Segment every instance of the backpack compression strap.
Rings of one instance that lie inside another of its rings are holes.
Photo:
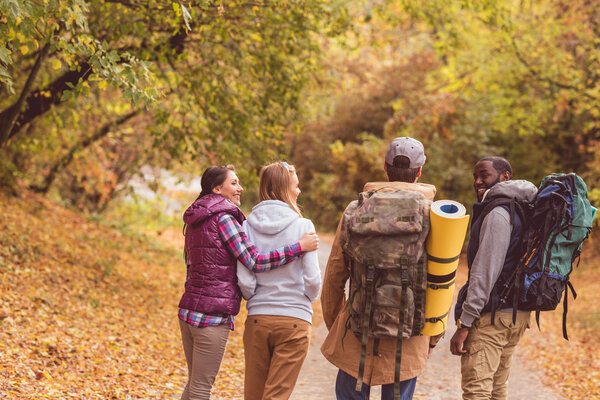
[[[403,327],[404,325],[405,314],[404,310],[407,304],[407,290],[409,281],[408,276],[408,261],[405,257],[400,259],[401,265],[401,278],[402,290],[400,302],[399,322],[398,327],[397,338],[394,379],[394,400],[401,400],[400,393],[400,370],[402,350]]]
[[[366,354],[366,350],[368,339],[368,335],[371,313],[372,299],[374,283],[374,274],[375,274],[373,262],[369,260],[367,265],[366,282],[366,298],[365,311],[363,315],[362,328],[362,334],[361,353],[358,374],[355,390],[361,393],[362,389]]]
[[[569,224],[568,220],[562,226],[558,226],[562,221],[562,219],[566,217],[567,202],[564,197],[557,194],[555,197],[562,199],[562,203],[554,206],[552,212],[552,218],[546,220],[546,225],[549,225],[548,221],[551,220],[557,225],[556,231],[552,237],[547,247],[548,251],[544,256],[544,259],[539,261],[542,267],[542,274],[538,288],[544,289],[550,269],[550,264],[552,253],[552,249],[558,236],[566,229]],[[538,327],[541,331],[539,319],[541,310],[541,306],[543,298],[542,294],[538,291],[536,303],[536,322]],[[551,224],[550,228],[552,228]]]
[[[442,276],[443,281],[448,283],[427,283],[427,288],[434,290],[447,289],[455,285],[455,280],[447,282],[448,279],[454,279],[456,273],[454,272],[443,277]],[[444,318],[449,315],[449,311],[442,315],[434,317],[426,318],[424,322],[434,324],[441,321],[443,325]],[[435,282],[437,276],[428,274],[428,280],[431,281],[433,280]],[[444,324],[444,330],[447,328]]]
[[[567,282],[567,287],[565,290],[564,296],[563,313],[563,322],[562,326],[563,330],[563,336],[567,341],[568,339],[566,321],[568,306],[568,289],[570,289],[572,293],[573,297],[573,299],[576,299],[577,295],[569,279]]]
[[[351,325],[351,321],[357,313],[353,306],[354,302],[355,295],[361,290],[362,283],[359,279],[358,286],[354,290],[350,292],[349,297],[349,304],[350,312],[346,320],[344,333],[341,340],[342,350],[344,350],[344,339]],[[354,275],[354,271],[355,261],[348,257],[350,268],[350,279],[349,290],[351,290]]]
[[[415,306],[415,310],[423,310],[423,314],[419,314],[415,313],[412,330],[412,335],[415,335],[415,332],[419,333],[423,330],[425,323],[424,318],[424,314],[426,299],[426,293],[427,289],[421,291],[415,290],[416,294],[414,300]],[[417,261],[417,278],[415,283],[417,288],[423,287],[423,285],[427,285],[427,257],[425,251],[420,260]]]

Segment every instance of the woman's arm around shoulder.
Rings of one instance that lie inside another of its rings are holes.
[[[230,215],[224,214],[219,221],[219,233],[223,241],[232,255],[246,267],[256,273],[265,272],[282,266],[294,260],[302,254],[301,246],[299,242],[282,247],[267,253],[259,253],[255,246],[250,243],[242,227],[237,220]]]

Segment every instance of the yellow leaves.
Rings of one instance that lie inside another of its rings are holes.
[[[49,201],[29,193],[19,199],[8,198],[0,193],[0,258],[0,362],[6,391],[0,390],[3,399],[12,400],[27,398],[84,398],[93,399],[106,398],[107,390],[120,399],[133,398],[156,399],[172,398],[165,389],[170,383],[169,393],[180,393],[185,379],[185,359],[181,349],[176,308],[185,275],[178,252],[166,251],[149,239],[129,236],[88,221],[84,216],[64,209]],[[182,281],[180,285],[164,285],[164,276],[175,276]],[[109,275],[103,273],[108,266],[113,267]],[[143,260],[138,256],[142,253],[148,256]],[[36,252],[40,260],[33,261]]]
[[[12,27],[10,28],[9,28],[6,34],[6,37],[7,41],[11,41],[15,39],[16,35],[15,31]]]
[[[252,40],[254,40],[256,42],[262,42],[263,40],[263,38],[258,33],[254,32],[249,32],[248,34]]]
[[[36,373],[35,376],[36,380],[39,380],[44,378],[50,381],[51,379],[52,381],[52,377],[46,370],[42,370],[42,371]]]
[[[52,68],[55,70],[59,70],[62,66],[62,64],[60,60],[55,58],[51,61]]]
[[[29,48],[26,44],[20,46],[20,51],[23,55],[27,55],[29,52]]]

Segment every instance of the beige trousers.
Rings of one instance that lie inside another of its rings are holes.
[[[311,324],[301,319],[291,317],[262,315],[252,315],[247,318],[243,337],[245,356],[245,377],[244,400],[287,400],[291,395],[309,347]]]
[[[507,396],[507,384],[512,356],[517,344],[530,323],[530,313],[518,313],[516,323],[512,323],[512,313],[506,312],[496,312],[495,317],[495,324],[491,326],[491,313],[484,313],[471,327],[464,346],[467,353],[461,357],[463,400],[505,400]]]
[[[230,329],[229,325],[224,325],[204,327],[195,327],[181,320],[179,320],[183,346],[188,368],[188,381],[180,400],[208,400],[210,397],[211,390],[222,361]]]

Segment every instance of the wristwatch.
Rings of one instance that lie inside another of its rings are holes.
[[[464,325],[461,319],[459,317],[456,322],[456,325],[458,329],[465,328],[470,328],[470,326],[468,326]]]

